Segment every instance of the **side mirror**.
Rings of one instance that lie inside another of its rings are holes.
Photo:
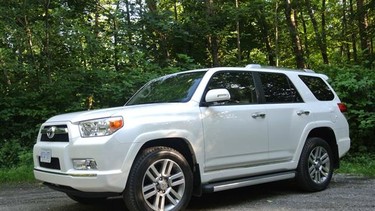
[[[209,90],[206,95],[205,98],[206,103],[217,102],[227,101],[230,100],[231,97],[229,91],[226,89],[211,89],[213,90]]]

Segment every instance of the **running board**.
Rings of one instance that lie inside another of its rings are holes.
[[[295,171],[287,171],[289,172],[285,172],[272,174],[265,175],[246,178],[235,180],[233,180],[222,182],[208,184],[203,186],[203,191],[206,192],[215,192],[227,190],[231,189],[260,184],[277,181],[282,180],[291,179],[295,177],[296,173]]]

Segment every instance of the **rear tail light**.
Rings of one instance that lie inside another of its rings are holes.
[[[345,104],[343,103],[338,103],[338,106],[341,112],[346,112],[347,110],[347,108]]]

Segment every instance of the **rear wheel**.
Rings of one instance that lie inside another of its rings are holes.
[[[329,184],[332,177],[333,171],[333,158],[332,151],[328,143],[320,138],[314,137],[307,140],[303,149],[299,162],[297,170],[297,176],[296,178],[299,185],[303,190],[310,191],[318,191],[326,189]]]
[[[164,147],[154,147],[144,150],[135,161],[129,176],[127,186],[123,195],[127,207],[131,210],[180,210],[185,208],[189,202],[192,194],[193,178],[191,169],[185,158],[178,152],[172,148]]]

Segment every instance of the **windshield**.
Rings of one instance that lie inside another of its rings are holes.
[[[198,72],[193,72],[177,74],[169,75],[153,80],[148,83],[130,99],[126,105],[133,105],[155,103],[185,102],[189,101],[194,93],[206,71],[200,71]]]

